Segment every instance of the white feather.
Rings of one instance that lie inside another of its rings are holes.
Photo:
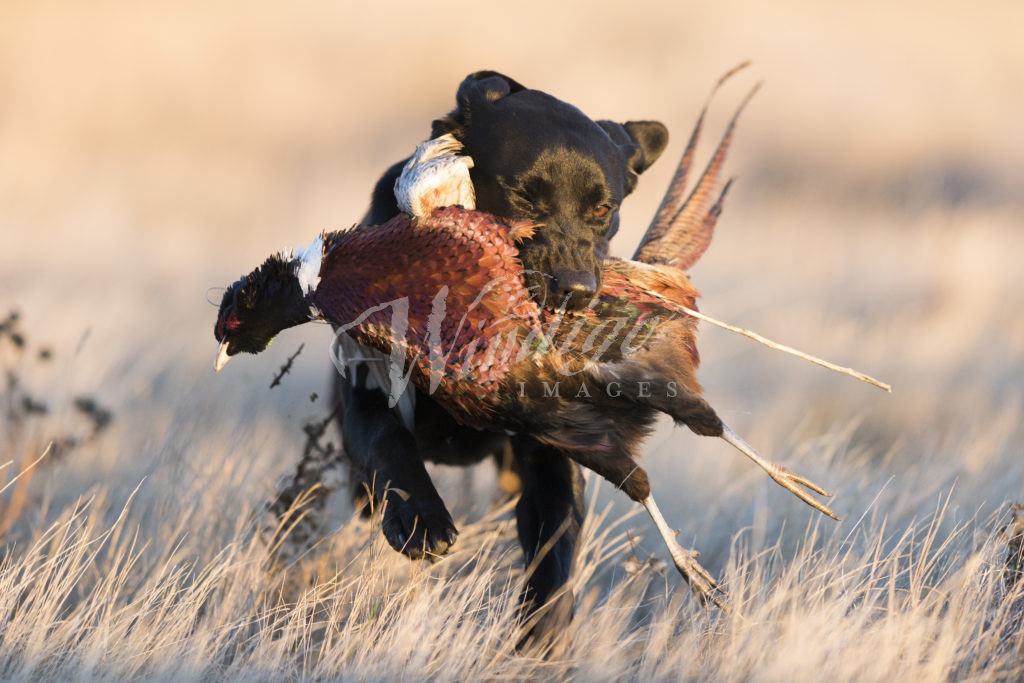
[[[426,216],[435,208],[456,205],[469,209],[475,209],[475,194],[469,172],[474,163],[469,156],[460,155],[461,145],[450,133],[421,143],[404,167],[395,184],[395,194],[399,209],[416,217]]]
[[[292,258],[296,259],[295,274],[303,291],[307,295],[315,291],[320,281],[319,274],[323,257],[323,238],[321,234],[310,245],[304,248],[293,250]]]

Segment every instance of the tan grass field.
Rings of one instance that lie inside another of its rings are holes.
[[[11,0],[0,4],[0,315],[17,308],[27,343],[22,351],[0,336],[0,359],[7,375],[0,442],[0,567],[0,678],[7,680],[571,679],[576,680],[1019,680],[1024,677],[1024,581],[1010,591],[1003,581],[1007,544],[997,534],[1024,493],[1024,126],[1024,51],[1017,38],[1024,16],[1021,3],[864,3],[846,8],[801,0],[772,4],[574,3],[327,3]],[[456,84],[473,69],[493,68],[566,99],[596,118],[662,120],[675,137],[626,204],[616,251],[627,255],[652,214],[707,92],[720,73],[746,58],[755,63],[713,102],[705,153],[748,86],[766,81],[741,121],[728,169],[738,177],[709,252],[692,272],[707,313],[892,382],[891,395],[707,326],[701,328],[702,382],[722,417],[765,454],[831,488],[840,524],[818,516],[721,443],[662,425],[643,459],[664,514],[729,591],[733,614],[700,608],[679,576],[647,558],[668,558],[648,519],[609,485],[590,479],[592,511],[575,583],[577,618],[547,657],[514,651],[514,609],[523,573],[509,504],[498,502],[493,468],[433,471],[462,531],[453,553],[434,565],[405,561],[337,495],[329,535],[289,567],[272,567],[258,514],[303,450],[303,424],[327,414],[328,331],[320,325],[284,332],[269,351],[212,374],[216,292],[272,252],[358,221],[377,175],[426,136],[430,120],[452,108]],[[91,395],[115,416],[108,429],[21,474],[55,437],[87,434],[90,425],[72,400]],[[305,349],[279,388],[267,389],[275,370],[303,342]],[[49,413],[24,417],[23,392],[47,403]]]

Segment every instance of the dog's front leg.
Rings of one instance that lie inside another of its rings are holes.
[[[515,436],[512,443],[523,485],[522,494],[516,508],[518,533],[527,565],[527,580],[522,597],[525,621],[529,629],[520,644],[524,644],[531,639],[545,639],[561,631],[571,619],[574,609],[574,596],[569,583],[576,556],[577,544],[585,513],[584,484],[580,468],[560,451],[540,443],[528,436]]]
[[[394,411],[388,408],[386,395],[378,389],[364,389],[350,384],[341,391],[344,403],[343,430],[346,456],[353,461],[354,468],[361,473],[371,499],[384,501],[382,532],[392,547],[412,558],[433,557],[443,555],[455,541],[457,531],[449,513],[432,482],[417,449],[415,438],[401,423]],[[341,382],[348,384],[348,378],[341,378]]]

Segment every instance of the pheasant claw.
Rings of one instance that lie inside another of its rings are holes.
[[[655,502],[650,494],[642,503],[649,513],[664,541],[677,569],[690,586],[692,591],[703,605],[710,601],[724,611],[728,612],[729,608],[722,599],[725,595],[725,591],[721,589],[713,577],[696,560],[700,553],[682,548],[676,540],[673,531],[666,522]]]
[[[729,427],[723,423],[722,428],[722,438],[750,458],[770,475],[772,479],[795,495],[801,500],[820,512],[835,520],[840,521],[833,510],[807,493],[801,486],[823,496],[831,498],[831,494],[821,487],[805,477],[795,474],[786,468],[762,458],[757,452]]]

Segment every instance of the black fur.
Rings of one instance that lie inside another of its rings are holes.
[[[592,120],[575,107],[491,70],[470,74],[458,87],[456,109],[432,123],[431,138],[451,132],[474,162],[471,173],[479,209],[511,219],[528,219],[540,225],[532,239],[519,247],[529,287],[542,304],[582,308],[601,286],[609,239],[618,230],[620,203],[635,188],[637,177],[657,159],[667,144],[668,132],[661,123],[646,121],[619,123]],[[362,389],[366,371],[338,376],[335,395],[344,402],[343,441],[356,483],[354,494],[369,492],[369,501],[387,499],[382,530],[392,547],[414,557],[443,554],[454,541],[455,530],[445,506],[423,468],[423,460],[468,465],[503,451],[506,437],[463,428],[421,392],[417,392],[414,433],[407,432],[386,405],[382,391]],[[554,632],[571,617],[574,598],[566,586],[575,558],[575,549],[584,513],[583,486],[579,467],[557,449],[522,435],[512,440],[515,464],[524,486],[517,510],[519,536],[530,571],[523,597],[527,617],[543,606],[533,632]],[[406,160],[394,164],[377,183],[364,224],[381,224],[399,212],[393,186]],[[647,485],[645,481],[623,481],[633,494]]]

